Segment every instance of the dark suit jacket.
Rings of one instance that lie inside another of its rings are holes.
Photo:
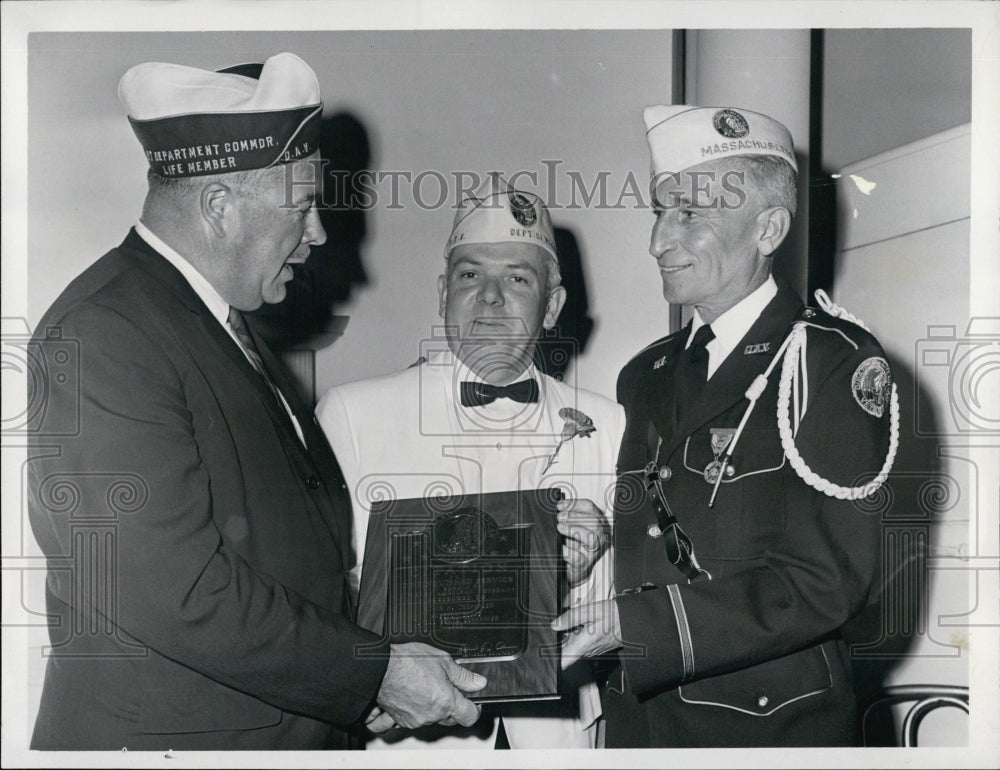
[[[29,468],[31,524],[49,563],[47,594],[52,645],[32,747],[43,749],[314,749],[347,745],[343,727],[357,720],[377,692],[387,661],[387,647],[352,622],[345,601],[345,564],[350,541],[350,503],[337,463],[309,409],[299,403],[279,364],[263,345],[259,351],[297,415],[309,450],[302,448],[287,415],[231,337],[176,270],[132,231],[124,242],[75,279],[39,324],[33,350],[53,371],[70,372],[70,378],[50,379],[36,417]]]
[[[838,630],[863,607],[878,566],[880,522],[859,503],[830,498],[807,485],[788,464],[778,434],[776,408],[780,366],[773,373],[732,456],[733,475],[725,477],[713,508],[707,507],[712,488],[703,471],[715,459],[711,429],[735,430],[748,406],[744,393],[756,376],[763,373],[796,319],[807,322],[808,408],[795,440],[800,453],[814,472],[845,487],[871,480],[884,463],[888,443],[889,408],[879,418],[861,407],[852,394],[852,382],[861,362],[884,355],[876,340],[858,326],[803,306],[793,291],[783,286],[693,403],[679,404],[679,424],[674,424],[674,368],[690,329],[652,343],[622,369],[617,392],[628,422],[619,458],[620,482],[615,514],[616,587],[625,648],[622,654],[624,674],[613,672],[605,696],[608,746],[727,746],[848,744],[854,741],[855,718],[849,664]],[[668,559],[656,514],[640,481],[642,469],[654,458],[665,471],[662,486],[669,507],[692,542],[697,559],[713,578],[689,583]],[[629,593],[644,584],[655,589]]]

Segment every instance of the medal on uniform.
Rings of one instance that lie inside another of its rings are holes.
[[[722,454],[729,445],[735,433],[735,429],[710,428],[712,450],[716,458],[706,466],[703,473],[706,482],[715,485],[723,471],[723,463],[719,460]],[[725,468],[725,476],[732,476],[735,471],[730,465]]]

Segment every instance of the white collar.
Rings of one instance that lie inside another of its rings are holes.
[[[227,324],[230,306],[221,296],[211,284],[190,262],[167,244],[140,221],[135,224],[136,233],[170,263],[183,275],[195,292],[208,308],[213,316],[228,330]]]
[[[777,293],[777,285],[772,275],[763,284],[711,323],[711,329],[715,337],[706,347],[709,354],[708,377],[710,378],[745,335]],[[685,347],[689,346],[695,333],[704,323],[696,308],[692,320],[692,328]]]

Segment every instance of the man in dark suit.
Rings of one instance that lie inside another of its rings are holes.
[[[771,277],[772,256],[788,232],[795,209],[795,158],[788,129],[769,117],[745,110],[678,105],[647,108],[644,116],[653,163],[656,218],[649,251],[657,260],[666,300],[693,309],[693,321],[682,330],[646,346],[622,369],[617,396],[626,409],[627,424],[619,457],[615,515],[616,599],[565,613],[556,626],[571,631],[564,644],[564,660],[616,651],[619,659],[603,693],[608,747],[671,747],[852,745],[856,740],[854,699],[849,658],[840,630],[864,605],[877,570],[880,522],[854,501],[875,491],[892,464],[898,432],[898,409],[885,356],[874,338],[822,295],[827,311],[804,307],[797,294]]]
[[[475,722],[479,709],[462,695],[486,683],[428,645],[390,645],[354,624],[345,583],[351,525],[350,502],[338,465],[321,431],[275,358],[247,326],[241,313],[282,300],[292,267],[326,239],[316,211],[321,175],[315,150],[322,111],[317,77],[303,60],[286,52],[257,65],[216,73],[156,62],[138,65],[123,76],[118,92],[150,163],[149,190],[140,221],[122,242],[71,283],[41,321],[33,348],[40,357],[78,351],[79,389],[54,387],[43,395],[29,464],[31,524],[48,561],[47,599],[52,644],[32,746],[38,749],[312,749],[348,747],[348,730],[367,721],[371,730]]]

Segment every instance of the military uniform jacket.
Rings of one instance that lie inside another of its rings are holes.
[[[79,380],[48,390],[43,423],[37,425],[30,463],[30,522],[48,561],[47,597],[52,645],[32,747],[43,749],[312,749],[347,746],[343,727],[357,720],[376,695],[387,662],[387,647],[351,621],[345,599],[345,564],[350,538],[350,503],[337,463],[317,424],[269,351],[258,341],[260,353],[300,422],[308,451],[298,439],[287,414],[231,337],[172,265],[132,231],[124,242],[75,279],[39,323],[36,353],[60,362],[68,351]]]
[[[617,396],[626,409],[627,425],[619,459],[619,488],[615,514],[616,590],[625,647],[621,654],[624,677],[614,671],[604,695],[608,746],[721,746],[850,744],[854,739],[854,709],[849,666],[838,630],[864,606],[877,569],[880,531],[878,518],[865,512],[863,503],[833,499],[807,485],[790,466],[778,434],[776,409],[780,364],[775,369],[732,456],[732,475],[725,475],[713,508],[708,507],[712,487],[703,473],[717,455],[712,432],[735,430],[747,406],[746,389],[766,368],[796,319],[807,322],[808,404],[794,442],[806,463],[819,475],[845,487],[871,481],[886,459],[890,409],[866,411],[853,395],[854,375],[885,355],[874,338],[858,326],[803,306],[792,290],[783,286],[693,403],[678,404],[679,419],[674,423],[673,371],[690,329],[657,341],[639,353],[620,373]],[[693,544],[696,559],[712,578],[689,582],[667,558],[658,518],[639,479],[650,460],[658,464],[666,503]]]

